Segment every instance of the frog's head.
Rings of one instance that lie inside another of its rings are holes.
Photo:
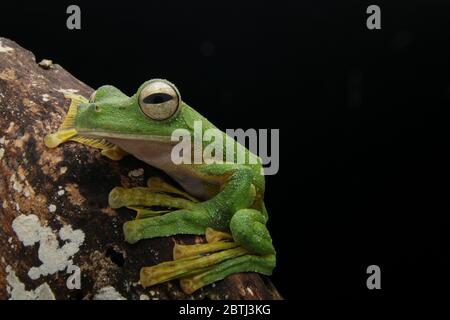
[[[129,97],[113,86],[102,86],[92,94],[89,100],[80,96],[71,95],[72,103],[65,119],[58,132],[45,136],[45,142],[48,147],[55,147],[68,140],[79,142],[103,149],[111,149],[111,143],[123,148],[122,144],[128,144],[139,141],[143,142],[148,141],[170,142],[172,133],[176,129],[184,129],[193,134],[193,120],[205,119],[181,100],[180,92],[172,83],[161,79],[153,79],[142,84],[134,95]]]
[[[175,86],[166,80],[155,79],[146,82],[138,89],[135,95],[129,97],[113,86],[103,86],[93,93],[88,103],[79,105],[75,119],[74,126],[81,135],[105,138],[116,137],[133,139],[137,137],[147,139],[154,137],[170,137],[173,129],[180,128],[189,129],[183,118],[186,106],[181,100],[180,94]]]

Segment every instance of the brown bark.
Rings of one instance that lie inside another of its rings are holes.
[[[147,177],[163,174],[130,156],[117,163],[101,156],[97,150],[74,143],[67,143],[56,149],[49,150],[42,144],[45,134],[56,130],[65,116],[69,103],[62,93],[68,90],[88,97],[93,90],[60,67],[47,61],[37,65],[33,54],[8,39],[0,38],[0,299],[10,298],[7,266],[14,271],[27,290],[33,290],[46,281],[57,299],[91,299],[101,288],[112,286],[126,299],[138,299],[144,294],[150,298],[167,299],[179,299],[190,298],[181,291],[176,281],[145,289],[138,284],[140,268],[172,259],[171,253],[174,242],[187,243],[203,240],[199,237],[183,236],[143,240],[133,246],[123,241],[122,224],[133,217],[128,209],[113,210],[108,207],[107,196],[112,187],[121,185],[125,187],[143,186]],[[71,290],[67,288],[66,281],[69,275],[64,270],[33,280],[27,275],[31,267],[40,265],[38,254],[39,244],[24,247],[11,223],[21,214],[37,216],[41,224],[49,227],[56,232],[65,224],[84,231],[85,239],[79,250],[73,257],[73,263],[81,269],[81,290]],[[208,297],[212,299],[277,299],[281,298],[268,279],[251,273],[233,275],[224,280],[196,292],[193,296],[197,299]],[[143,168],[145,174],[134,176],[129,171]]]

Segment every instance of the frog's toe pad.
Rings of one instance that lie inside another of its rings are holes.
[[[122,200],[123,198],[123,192],[124,188],[120,187],[116,187],[109,192],[108,202],[110,207],[114,209],[124,206],[124,204]]]

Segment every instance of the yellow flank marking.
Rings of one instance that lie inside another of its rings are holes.
[[[103,139],[88,138],[80,135],[78,135],[71,138],[70,139],[71,141],[75,141],[95,148],[104,149],[109,149],[113,147],[114,145],[110,143]]]

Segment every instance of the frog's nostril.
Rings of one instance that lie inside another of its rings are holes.
[[[94,110],[97,112],[101,112],[101,107],[97,105],[96,104]]]
[[[77,112],[82,111],[88,110],[87,109],[89,105],[87,104],[78,104],[77,108]]]

